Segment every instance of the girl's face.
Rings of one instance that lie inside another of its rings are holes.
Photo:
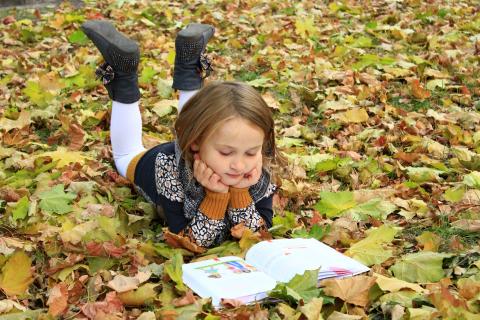
[[[192,145],[192,149],[199,149],[198,153],[202,161],[221,177],[222,182],[227,185],[235,185],[242,179],[244,175],[256,168],[258,164],[262,162],[262,147],[264,140],[264,133],[262,129],[249,121],[240,117],[236,117],[226,121],[219,127],[206,139],[198,145]]]

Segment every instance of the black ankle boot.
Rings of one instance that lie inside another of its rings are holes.
[[[212,70],[210,63],[204,55],[204,51],[209,40],[213,35],[215,30],[211,25],[192,23],[178,33],[175,42],[176,53],[175,60],[173,80],[172,88],[182,90],[194,90],[202,88],[203,80]],[[204,70],[206,75],[201,75]]]
[[[82,30],[100,51],[105,61],[96,71],[97,76],[102,79],[111,99],[123,103],[132,103],[140,100],[140,95],[137,72],[139,61],[139,48],[137,43],[129,39],[115,29],[111,23],[103,20],[90,20],[81,25]]]

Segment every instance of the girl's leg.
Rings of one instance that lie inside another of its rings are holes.
[[[137,43],[129,39],[119,32],[115,28],[110,22],[102,20],[91,20],[82,24],[82,29],[100,51],[105,61],[95,72],[102,79],[111,99],[113,100],[110,132],[112,148],[115,164],[120,174],[126,177],[128,164],[134,157],[145,150],[142,143],[142,124],[139,106],[140,95],[137,72],[139,60],[139,48]]]
[[[179,32],[175,40],[175,49],[176,51],[172,87],[179,90],[179,97],[178,112],[180,112],[187,101],[200,90],[203,85],[204,77],[208,76],[211,70],[210,61],[203,55],[208,42],[216,30],[210,25],[204,24],[192,23]]]
[[[199,90],[179,90],[179,98],[178,109],[178,113],[180,113],[183,107],[188,100],[196,94]]]
[[[138,101],[130,104],[113,101],[112,104],[112,109],[110,129],[110,134],[113,156],[117,170],[122,176],[126,177],[127,169],[130,162],[136,155],[146,150],[143,145],[142,140],[142,121]]]

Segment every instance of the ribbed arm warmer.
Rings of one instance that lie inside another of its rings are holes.
[[[215,220],[219,220],[224,218],[226,211],[230,198],[230,193],[220,193],[212,192],[206,189],[206,195],[199,207],[200,211],[206,216],[211,219]]]
[[[238,209],[245,208],[253,202],[253,201],[250,194],[248,190],[248,188],[236,188],[230,187],[229,192],[230,190],[230,207],[234,209]]]

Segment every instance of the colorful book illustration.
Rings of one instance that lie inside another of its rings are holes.
[[[272,290],[278,282],[288,282],[297,274],[302,274],[307,270],[319,269],[318,280],[334,277],[340,278],[347,277],[367,272],[369,268],[315,239],[295,238],[297,239],[278,239],[259,242],[250,248],[247,253],[245,259],[233,256],[211,259],[182,265],[183,279],[186,285],[201,297],[212,297],[213,306],[219,306],[222,298],[239,300],[246,303],[262,300],[268,295],[268,291]]]

